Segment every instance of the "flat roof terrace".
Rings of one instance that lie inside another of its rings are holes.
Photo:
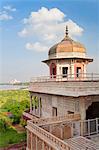
[[[50,76],[42,77],[32,78],[30,83],[29,90],[29,91],[39,93],[50,94],[62,96],[71,96],[75,97],[91,95],[99,95],[99,74],[83,74],[80,78],[76,78],[72,75],[65,78],[62,76],[56,76],[52,77]]]
[[[84,137],[80,136],[77,137],[68,139],[67,141],[66,139],[66,143],[67,143],[71,146],[76,150],[99,150],[99,145],[98,145],[94,142]]]

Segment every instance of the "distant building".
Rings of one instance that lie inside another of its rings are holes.
[[[99,74],[88,74],[86,69],[88,63],[93,62],[93,59],[89,58],[86,54],[86,50],[84,46],[78,42],[76,42],[68,36],[68,27],[66,27],[66,33],[65,37],[62,41],[50,48],[48,55],[48,59],[43,61],[45,63],[49,66],[49,70],[50,74],[48,77],[40,77],[32,79],[29,87],[30,97],[30,112],[28,113],[24,112],[24,115],[28,118],[32,120],[27,122],[27,150],[99,150],[99,136],[98,138],[99,130]],[[97,142],[92,141],[93,135]],[[91,140],[87,139],[90,138]]]
[[[20,84],[21,82],[16,79],[12,80],[11,79],[10,84]]]

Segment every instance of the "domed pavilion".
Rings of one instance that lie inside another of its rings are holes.
[[[63,40],[60,42],[56,44],[49,49],[48,55],[48,59],[43,61],[45,63],[49,66],[50,74],[50,76],[56,78],[62,76],[62,78],[76,78],[81,78],[86,76],[86,68],[87,64],[93,61],[93,59],[87,58],[86,55],[86,49],[83,44],[82,44],[71,39],[68,34],[68,28],[66,25],[66,34]]]

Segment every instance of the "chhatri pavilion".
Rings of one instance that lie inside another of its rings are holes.
[[[85,78],[86,72],[86,68],[87,64],[93,61],[93,59],[87,58],[86,55],[86,50],[84,46],[80,43],[73,40],[68,36],[68,28],[66,25],[66,34],[64,39],[60,42],[51,47],[48,53],[48,59],[44,61],[43,62],[47,64],[49,66],[50,72],[50,76],[58,77],[59,76],[63,75],[63,78],[67,77],[80,78],[84,76]]]

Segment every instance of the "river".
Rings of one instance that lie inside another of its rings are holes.
[[[0,85],[0,90],[13,90],[26,89],[28,88],[28,86],[18,85]]]

